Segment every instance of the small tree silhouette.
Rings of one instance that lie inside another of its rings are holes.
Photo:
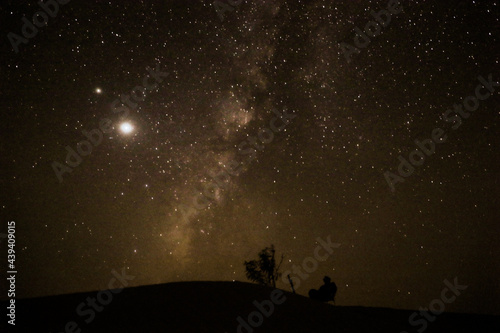
[[[257,260],[245,261],[244,263],[246,270],[246,277],[250,280],[259,284],[266,286],[276,287],[276,281],[281,275],[279,269],[284,259],[284,255],[281,256],[281,259],[278,265],[276,265],[275,254],[275,249],[273,244],[271,247],[267,247],[260,251],[258,255],[259,259]]]

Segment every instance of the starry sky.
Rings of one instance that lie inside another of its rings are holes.
[[[446,311],[500,314],[499,175],[499,89],[456,129],[443,120],[443,113],[473,93],[480,75],[500,82],[498,42],[500,29],[499,1],[403,1],[403,11],[347,61],[340,43],[354,45],[355,27],[362,29],[374,18],[369,13],[387,8],[388,1],[284,0],[244,1],[220,17],[211,1],[72,1],[60,6],[58,13],[15,51],[7,37],[10,31],[21,36],[24,15],[30,19],[40,8],[35,1],[3,2],[0,12],[2,32],[0,80],[2,111],[0,135],[3,234],[10,220],[16,221],[19,298],[107,288],[111,270],[124,268],[135,277],[131,285],[198,280],[246,281],[243,261],[253,259],[261,249],[272,244],[285,256],[283,271],[313,255],[318,236],[342,244],[303,284],[298,292],[306,296],[308,288],[319,287],[325,274],[338,284],[337,304],[416,309],[439,297],[446,278],[469,286]],[[437,143],[435,152],[392,192],[384,176],[387,171],[397,173],[400,155],[406,158],[416,147],[414,141],[429,139],[434,128],[441,128],[447,133],[447,142]],[[100,128],[103,118],[109,127],[100,143],[59,181],[52,165],[66,165],[67,146],[76,151],[78,142],[87,140],[83,133]],[[264,143],[255,140],[262,129],[269,129],[271,120],[283,111],[291,115],[285,127]],[[233,162],[240,163],[238,174],[206,192],[215,175]],[[211,198],[194,208],[193,200],[205,191]],[[132,91],[145,83],[151,86],[142,95]],[[142,100],[134,102],[126,97],[134,94]],[[289,290],[289,286],[280,281],[278,287]]]

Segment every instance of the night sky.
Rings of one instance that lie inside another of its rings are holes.
[[[274,0],[242,2],[220,17],[211,1],[72,1],[60,6],[58,13],[15,51],[8,38],[9,31],[22,36],[23,16],[29,19],[41,8],[33,0],[1,5],[1,116],[0,129],[2,234],[7,232],[7,221],[16,221],[17,298],[106,289],[113,270],[127,269],[134,286],[178,281],[205,280],[246,281],[243,263],[271,244],[286,257],[282,269],[288,270],[314,254],[318,236],[341,244],[300,287],[300,294],[320,285],[325,274],[338,284],[337,304],[419,309],[440,296],[445,279],[469,286],[446,311],[500,314],[499,133],[499,87],[466,119],[452,113],[461,123],[445,121],[444,113],[475,93],[479,75],[500,82],[499,60],[500,6],[499,1],[403,1],[402,8],[370,43],[346,58],[341,45],[354,45],[355,31],[374,19],[369,12],[387,9],[388,1],[292,1]],[[407,160],[419,141],[430,139],[435,128],[441,128],[447,141],[435,143],[435,152],[392,190],[383,174],[398,174],[399,156]],[[67,146],[76,151],[78,142],[88,140],[82,131],[91,131],[108,126],[100,145],[79,145],[81,152],[93,148],[74,168],[66,165]],[[212,177],[237,161],[238,172],[216,186]],[[282,130],[272,131],[271,121],[284,112],[289,118],[272,122]],[[59,180],[53,165],[65,170]],[[290,286],[280,281],[278,287],[289,290]],[[143,95],[138,86],[150,86]]]

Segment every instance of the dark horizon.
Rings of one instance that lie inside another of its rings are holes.
[[[153,284],[128,286],[123,288],[123,290],[131,289],[167,286],[173,284],[196,284],[203,285],[207,283],[226,283],[230,284],[234,283],[238,284],[239,283],[262,287],[271,288],[267,286],[263,286],[253,282],[247,281],[241,281],[237,280],[231,281],[205,280],[200,281],[196,280],[190,281],[175,281]],[[75,292],[70,292],[58,294],[42,295],[31,297],[18,298],[18,300],[22,302],[45,299],[50,299],[62,297],[96,294],[102,290],[110,290],[108,289],[97,289],[95,290],[83,290]],[[398,308],[390,307],[369,307],[362,304],[354,305],[347,305],[335,304],[331,303],[322,303],[345,308],[366,308],[394,310],[411,311],[419,311],[419,308],[406,308],[402,307]],[[445,310],[443,313],[450,314],[476,315],[497,317],[500,315],[492,313],[457,312]],[[296,292],[295,295],[308,298],[307,291],[309,290],[303,290],[300,292]],[[292,291],[284,287],[283,288],[277,287],[276,289],[282,290],[293,295]],[[0,298],[0,302],[6,302],[9,298],[4,297]],[[84,301],[85,297],[80,299]]]
[[[20,327],[15,327],[23,331],[60,331],[66,327],[69,331],[109,332],[110,329],[121,332],[158,331],[167,327],[170,332],[190,332],[197,331],[250,333],[254,329],[259,332],[293,331],[308,332],[354,331],[359,332],[380,332],[422,329],[429,333],[451,331],[459,333],[474,330],[487,333],[496,333],[500,325],[500,317],[495,316],[449,313],[441,313],[437,320],[429,322],[407,320],[416,315],[418,311],[380,308],[333,306],[301,296],[254,284],[227,282],[196,282],[194,283],[179,283],[129,288],[115,294],[108,304],[93,311],[91,307],[85,307],[85,301],[96,297],[96,293],[87,293],[21,301]],[[163,314],[158,318],[159,311]]]

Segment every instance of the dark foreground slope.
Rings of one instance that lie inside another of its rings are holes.
[[[86,304],[88,298],[97,298],[97,292],[82,293],[22,300],[17,300],[16,329],[8,328],[8,332],[184,332],[238,332],[238,316],[247,320],[249,314],[257,310],[253,302],[269,300],[272,289],[252,284],[236,282],[186,282],[128,288],[119,293],[113,295],[111,302],[103,307],[100,312],[95,311],[95,317],[91,320],[90,306]],[[402,331],[417,332],[408,324],[408,319],[413,311],[397,310],[381,308],[343,307],[318,303],[302,296],[284,293],[285,302],[275,306],[274,312],[268,318],[264,317],[263,323],[253,332],[312,332],[316,333],[329,332],[393,332],[398,333]],[[452,314],[440,314],[435,322],[429,324],[426,333],[440,332],[482,332],[500,333],[500,318],[491,316]],[[105,294],[101,294],[101,299],[106,303]],[[249,333],[249,329],[243,329],[239,332]],[[83,315],[77,313],[78,305]],[[259,321],[258,315],[252,319]],[[3,310],[6,303],[2,302]]]

